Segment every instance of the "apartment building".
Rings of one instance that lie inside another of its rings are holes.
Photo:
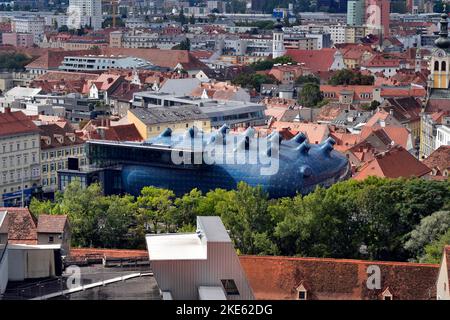
[[[11,18],[11,26],[12,32],[19,33],[28,33],[33,35],[33,40],[35,44],[39,44],[42,41],[44,33],[45,21],[43,17],[37,16],[22,16],[18,17]]]
[[[103,20],[102,13],[102,7],[101,0],[69,0],[69,6],[78,10],[79,10],[79,17],[88,17],[90,26],[95,30],[101,29]]]
[[[144,68],[148,68],[152,66],[151,63],[143,59],[134,57],[126,56],[95,56],[91,55],[89,56],[66,56],[63,61],[59,68],[60,70],[67,71],[79,72],[86,71],[103,71],[111,69],[125,69]]]
[[[38,186],[40,178],[39,153],[40,148],[39,143],[39,129],[22,111],[12,112],[9,108],[5,108],[5,112],[0,114],[0,204],[7,206],[19,205],[23,202],[27,203],[29,201],[34,189]]]
[[[67,169],[76,169],[86,164],[86,157],[84,147],[84,141],[76,135],[74,130],[68,125],[62,127],[56,124],[47,124],[39,126],[41,133],[40,142],[41,150],[40,154],[41,166],[41,184],[44,195],[51,197],[58,188],[57,171]]]

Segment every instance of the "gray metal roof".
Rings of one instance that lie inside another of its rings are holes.
[[[159,92],[163,93],[167,93],[177,95],[190,95],[194,89],[196,89],[201,83],[201,81],[195,78],[187,78],[183,79],[168,79],[163,85],[160,89]]]
[[[208,242],[231,242],[229,235],[222,222],[220,217],[216,216],[197,216],[197,228],[202,231],[206,238]]]
[[[175,122],[197,120],[204,120],[209,119],[207,115],[205,115],[199,107],[192,105],[187,105],[185,106],[159,107],[147,108],[140,108],[130,109],[130,113],[131,112],[145,124],[171,123]]]

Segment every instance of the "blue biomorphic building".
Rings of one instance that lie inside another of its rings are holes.
[[[252,186],[261,185],[271,198],[292,196],[298,193],[306,194],[314,190],[317,185],[327,187],[350,176],[349,162],[346,157],[333,149],[334,140],[329,138],[320,144],[309,144],[305,135],[301,133],[289,140],[283,140],[277,131],[264,138],[256,138],[254,129],[250,128],[240,134],[228,134],[228,127],[224,126],[213,133],[203,133],[194,127],[181,134],[175,134],[168,128],[158,136],[142,143],[126,142],[91,141],[87,142],[87,153],[91,166],[104,171],[96,177],[102,184],[106,193],[115,193],[119,192],[139,195],[142,188],[150,185],[173,190],[178,196],[187,193],[196,187],[204,193],[217,188],[234,189],[241,180]],[[74,172],[63,172],[60,178],[64,182],[64,175]]]

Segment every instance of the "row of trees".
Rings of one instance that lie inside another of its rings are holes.
[[[73,228],[73,245],[86,246],[124,248],[144,248],[144,233],[194,231],[196,215],[219,215],[230,233],[238,252],[245,254],[257,254],[391,260],[405,261],[409,260],[435,262],[439,259],[443,245],[450,243],[450,182],[439,182],[420,179],[391,179],[369,178],[363,181],[350,180],[338,183],[327,189],[319,188],[305,196],[298,195],[290,198],[270,199],[260,187],[251,187],[241,182],[235,190],[216,189],[205,194],[196,189],[180,197],[176,197],[172,191],[153,187],[144,187],[140,196],[103,196],[99,185],[92,185],[84,190],[77,181],[70,184],[63,194],[57,194],[55,202],[32,200],[30,210],[35,214],[68,214]]]

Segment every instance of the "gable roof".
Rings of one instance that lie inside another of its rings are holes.
[[[321,72],[329,71],[334,61],[335,54],[337,51],[337,49],[328,48],[324,48],[320,50],[309,50],[293,49],[289,49],[286,51],[286,55],[291,57],[295,62],[303,64],[314,72],[322,71]]]
[[[0,136],[6,136],[15,134],[32,133],[39,133],[39,128],[35,125],[31,119],[27,117],[24,113],[20,111],[14,112],[9,111],[7,108],[4,113],[0,113]]]
[[[360,171],[355,174],[354,179],[358,180],[362,180],[370,176],[394,178],[403,177],[420,177],[432,171],[428,167],[417,159],[401,146],[396,146],[387,151],[377,154],[374,159],[368,162],[361,167]]]
[[[66,56],[79,56],[92,54],[96,51],[92,50],[84,50],[62,51],[47,50],[36,59],[25,66],[26,69],[43,69],[47,70],[58,69],[62,62]]]
[[[450,146],[442,145],[437,149],[430,154],[423,162],[426,165],[430,168],[438,171],[439,175],[442,175],[443,171],[450,168]]]
[[[308,290],[307,295],[308,299],[316,300],[339,299],[367,300],[382,299],[381,295],[389,286],[389,290],[393,295],[393,299],[408,300],[427,300],[435,298],[436,294],[435,283],[440,265],[396,262],[386,262],[340,259],[316,258],[279,257],[257,256],[240,256],[240,261],[255,295],[256,299],[297,299],[296,289],[301,283]],[[367,288],[368,273],[367,268],[372,265],[379,266],[381,273],[381,288],[372,290]]]
[[[126,124],[122,125],[118,125],[105,127],[99,130],[95,129],[87,132],[86,135],[88,139],[102,140],[115,141],[141,141],[143,140],[136,127],[134,124]]]
[[[8,241],[11,243],[22,244],[37,244],[37,226],[35,217],[33,216],[27,208],[3,207],[5,208],[0,208],[0,211],[7,211],[9,218]]]
[[[157,66],[173,69],[179,64],[182,65],[184,70],[192,70],[209,69],[206,65],[199,60],[187,50],[167,50],[143,48],[114,48],[106,47],[101,49],[102,55],[119,55],[132,56],[147,60],[148,61]]]
[[[40,214],[38,218],[37,232],[40,233],[63,233],[67,222],[68,222],[67,216],[65,215],[52,215]]]

